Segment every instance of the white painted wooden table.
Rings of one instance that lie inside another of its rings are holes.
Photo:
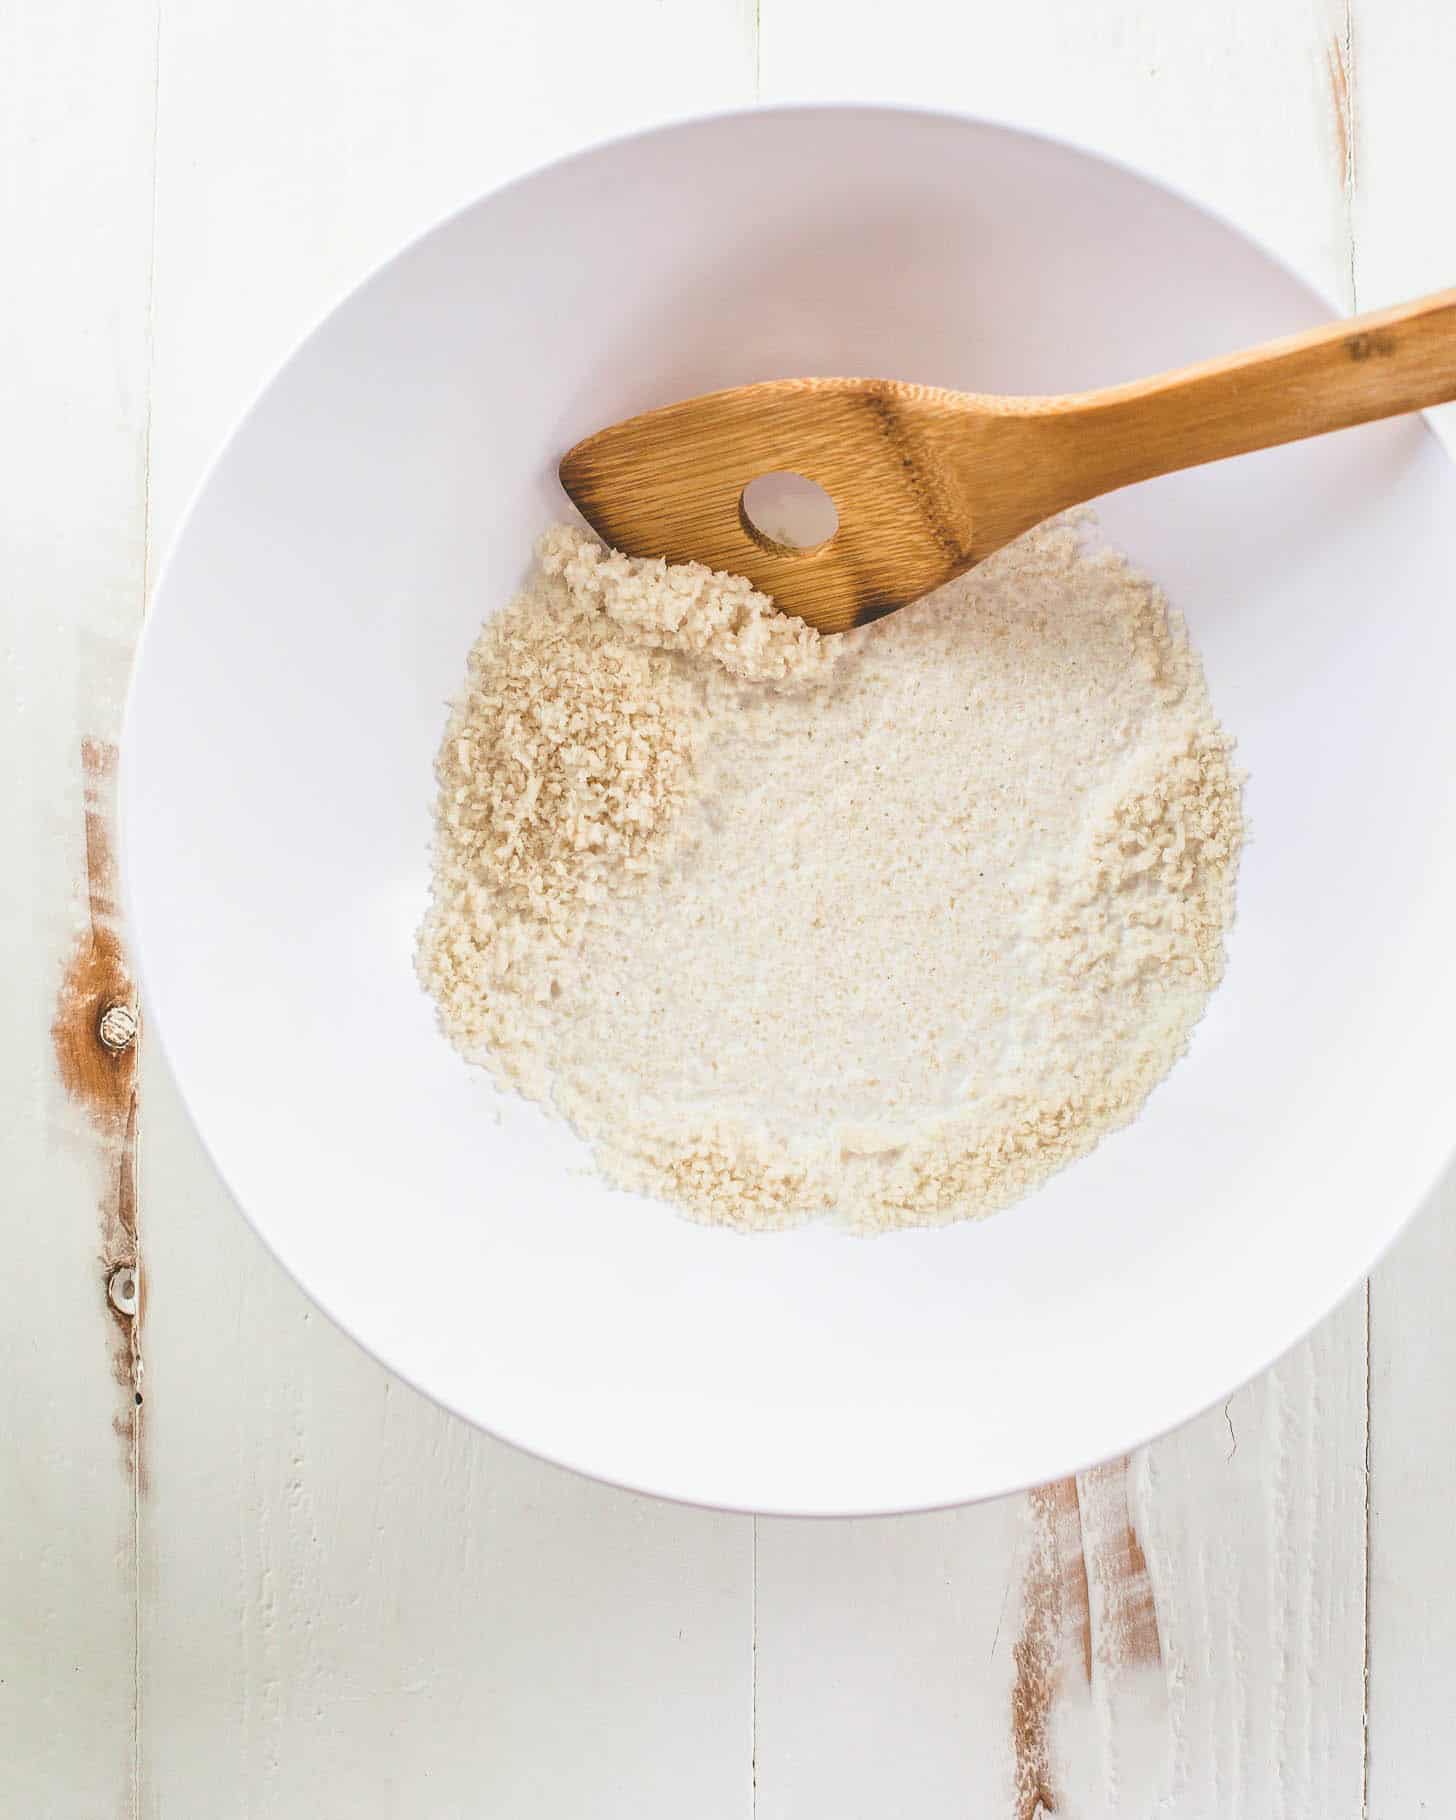
[[[108,758],[149,577],[212,448],[299,332],[404,237],[497,180],[589,139],[681,111],[781,98],[855,97],[940,103],[1052,129],[1145,166],[1241,221],[1342,302],[1370,306],[1456,281],[1451,95],[1456,19],[1448,0],[895,0],[6,0],[0,7],[0,616],[5,1044],[0,1052],[7,1313],[0,1325],[0,1816],[21,1820],[507,1816],[807,1820],[895,1816],[1311,1816],[1448,1814],[1448,1713],[1456,1694],[1456,1591],[1446,1564],[1456,1472],[1456,1192],[1441,1193],[1368,1286],[1269,1376],[1142,1456],[1019,1499],[920,1519],[816,1525],[732,1518],[658,1505],[586,1483],[487,1441],[399,1386],[312,1311],[251,1237],[206,1163],[147,1038],[109,1058],[93,1046],[97,1010],[132,995],[110,897]]]

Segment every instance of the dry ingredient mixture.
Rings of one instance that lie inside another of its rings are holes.
[[[453,1043],[507,1086],[557,1108],[589,1142],[606,1177],[716,1223],[764,1229],[829,1214],[861,1232],[980,1216],[1013,1201],[1132,1117],[1182,1052],[1221,972],[1242,832],[1240,782],[1181,621],[1155,587],[1101,542],[1085,510],[1039,528],[924,601],[859,632],[823,638],[737,577],[609,553],[586,532],[559,526],[542,539],[533,583],[481,631],[440,750],[433,900],[419,937],[418,969]]]

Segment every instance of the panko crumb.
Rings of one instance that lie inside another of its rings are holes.
[[[748,682],[806,682],[815,680],[834,660],[838,647],[801,619],[779,613],[770,597],[756,590],[746,578],[712,570],[699,563],[671,564],[662,559],[636,559],[608,550],[591,535],[563,525],[548,531],[538,543],[538,558],[544,575],[563,578],[575,602],[595,608],[647,646],[708,658],[732,676]]]
[[[543,536],[531,585],[479,634],[439,752],[433,900],[418,940],[418,969],[453,1043],[512,1090],[554,1106],[589,1142],[606,1178],[716,1225],[767,1231],[827,1216],[860,1233],[983,1216],[1021,1197],[1132,1119],[1180,1055],[1222,974],[1243,833],[1241,781],[1184,626],[1153,583],[1101,542],[1084,509],[1029,533],[968,575],[866,632],[825,639],[739,578],[694,565],[630,559],[565,525]]]

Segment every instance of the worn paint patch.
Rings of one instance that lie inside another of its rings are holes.
[[[1333,122],[1335,155],[1339,180],[1347,204],[1352,200],[1355,188],[1357,155],[1351,24],[1347,14],[1343,30],[1331,34],[1326,45],[1326,68],[1329,98]]]
[[[1129,1461],[1124,1458],[1028,1494],[1029,1535],[1023,1581],[1021,1630],[1013,1651],[1012,1726],[1015,1820],[1032,1820],[1057,1813],[1059,1794],[1051,1740],[1056,1705],[1073,1687],[1092,1688],[1094,1674],[1106,1700],[1125,1670],[1162,1667],[1162,1649],[1152,1580],[1133,1518],[1129,1492]]]
[[[84,1111],[90,1126],[101,1177],[98,1292],[114,1326],[113,1369],[127,1399],[114,1424],[126,1445],[130,1469],[141,1475],[140,1418],[142,1404],[140,1334],[144,1307],[137,1252],[137,1039],[116,1048],[101,1040],[102,1019],[116,1005],[135,1011],[136,992],[121,936],[116,868],[111,834],[116,748],[108,743],[88,739],[81,744],[87,915],[62,979],[51,1030],[58,1075],[69,1097]],[[118,1308],[109,1288],[114,1272],[125,1267],[138,1274],[134,1311]]]
[[[1146,1559],[1133,1520],[1128,1488],[1129,1460],[1124,1457],[1082,1474],[1079,1485],[1088,1573],[1097,1593],[1096,1660],[1109,1669],[1162,1665],[1162,1651],[1154,1591]]]
[[[1012,1726],[1014,1777],[1014,1813],[1017,1820],[1032,1820],[1057,1812],[1057,1793],[1051,1750],[1051,1718],[1061,1684],[1070,1670],[1088,1682],[1093,1666],[1088,1586],[1076,1481],[1066,1478],[1028,1493],[1029,1539],[1024,1580],[1021,1630],[1013,1649]]]
[[[100,1136],[113,1141],[123,1136],[135,1108],[136,1044],[114,1052],[100,1040],[100,1020],[111,1005],[134,1003],[134,985],[124,955],[119,928],[116,875],[110,835],[110,815],[116,752],[113,746],[89,740],[82,743],[86,880],[88,917],[63,978],[52,1032],[61,1080],[70,1096],[84,1107]]]

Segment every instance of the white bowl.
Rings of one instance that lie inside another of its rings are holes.
[[[1192,621],[1219,711],[1239,740],[1252,823],[1229,971],[1190,1052],[1135,1124],[1024,1203],[986,1222],[860,1241],[823,1227],[752,1239],[704,1228],[595,1180],[576,1141],[532,1109],[505,1103],[446,1046],[412,974],[411,945],[426,895],[434,750],[477,623],[512,594],[538,531],[564,511],[557,456],[591,428],[693,392],[787,374],[875,374],[976,390],[1055,392],[1133,377],[1317,321],[1329,308],[1240,234],[1137,175],[1058,144],[967,120],[892,110],[811,108],[720,116],[602,146],[489,195],[409,247],[327,318],[260,397],[202,487],[166,569],[143,641],[123,750],[123,825],[130,906],[151,1015],[210,1154],[263,1238],[316,1301],[391,1368],[470,1421],[551,1459],[628,1486],[723,1507],[810,1513],[903,1511],[1001,1493],[1119,1452],[1187,1418],[1272,1361],[1357,1282],[1435,1180],[1453,1143],[1447,1036],[1456,1021],[1456,556],[1452,472],[1421,421],[1402,421],[1174,478],[1108,500],[1103,521]]]

